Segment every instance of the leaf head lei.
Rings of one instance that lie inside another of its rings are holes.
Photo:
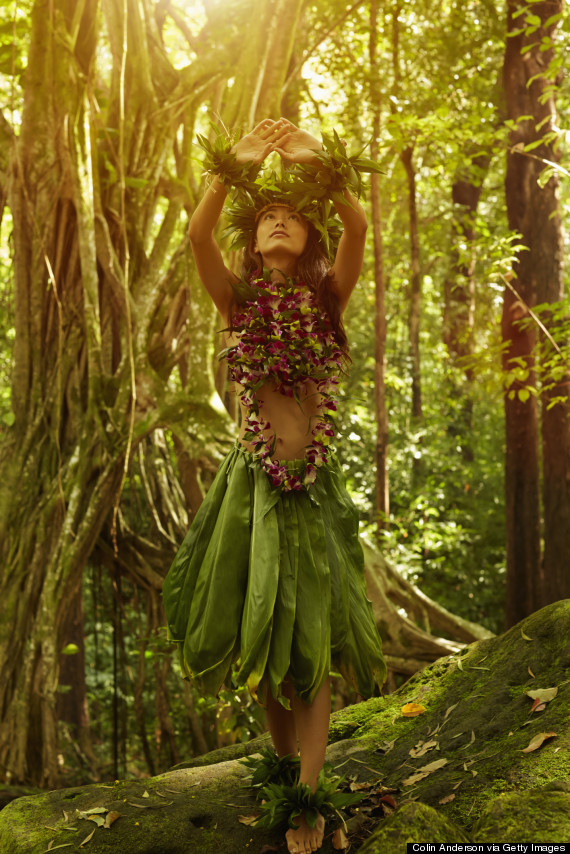
[[[269,204],[284,204],[294,209],[316,228],[321,248],[332,263],[342,231],[341,223],[334,209],[334,204],[348,204],[343,193],[347,189],[358,198],[363,195],[362,173],[381,172],[377,163],[362,156],[362,151],[350,157],[336,130],[332,136],[322,133],[323,150],[315,152],[315,163],[286,165],[281,161],[279,173],[273,169],[262,169],[254,163],[238,164],[231,150],[233,140],[213,123],[214,142],[198,135],[198,142],[205,152],[204,166],[206,171],[220,176],[230,195],[230,203],[225,210],[227,224],[223,234],[231,238],[230,249],[244,248],[255,231],[258,213]]]

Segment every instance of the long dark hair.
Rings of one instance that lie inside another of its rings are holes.
[[[327,258],[319,243],[319,235],[312,223],[308,222],[307,240],[303,252],[297,261],[296,279],[305,284],[315,295],[318,303],[325,311],[330,319],[337,342],[344,355],[348,357],[348,342],[345,329],[341,317],[340,306],[333,274]],[[244,279],[248,279],[252,274],[259,273],[262,268],[262,257],[260,253],[253,251],[257,235],[253,232],[243,253],[241,274]],[[229,313],[233,313],[233,304]]]

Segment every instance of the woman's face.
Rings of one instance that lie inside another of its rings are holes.
[[[302,255],[306,245],[308,233],[308,225],[306,220],[292,208],[284,205],[272,205],[262,212],[258,221],[254,251],[259,252],[265,261],[273,256],[287,254],[296,260]]]

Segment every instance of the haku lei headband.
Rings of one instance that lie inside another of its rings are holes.
[[[361,173],[382,172],[374,161],[357,154],[350,157],[337,132],[333,130],[333,137],[322,134],[323,150],[314,152],[318,163],[281,165],[280,175],[272,169],[264,171],[252,162],[239,164],[231,150],[233,141],[215,125],[211,125],[216,134],[213,142],[198,134],[198,143],[206,153],[204,165],[206,171],[218,175],[230,194],[230,203],[225,212],[228,223],[223,234],[231,236],[231,249],[238,249],[246,246],[256,227],[256,218],[261,209],[270,204],[283,204],[291,207],[304,216],[316,229],[321,247],[331,262],[342,233],[342,227],[333,207],[333,203],[348,204],[343,193],[347,189],[358,198],[364,193]]]

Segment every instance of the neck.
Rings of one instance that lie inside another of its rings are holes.
[[[291,259],[291,256],[272,257],[268,258],[263,258],[263,268],[269,271],[269,275],[272,282],[285,282],[287,278],[293,278],[296,274],[296,259]]]

